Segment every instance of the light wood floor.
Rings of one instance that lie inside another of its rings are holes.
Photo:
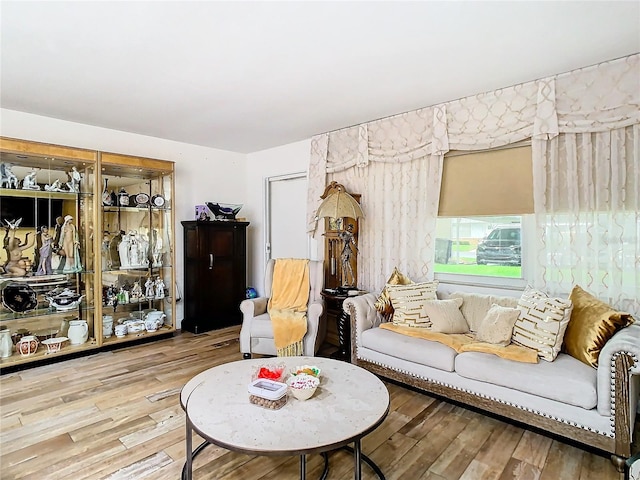
[[[241,359],[238,343],[238,327],[196,336],[187,333],[165,340],[3,375],[0,379],[0,479],[179,479],[185,456],[185,437],[184,415],[179,405],[179,390],[192,376],[214,365]],[[622,479],[607,458],[533,432],[389,383],[391,411],[384,423],[362,441],[363,451],[379,465],[389,480],[493,479],[590,480]],[[195,461],[194,479],[276,480],[297,478],[299,471],[298,457],[248,457],[209,445]],[[352,457],[344,451],[331,453],[329,480],[352,479]],[[321,456],[308,456],[307,477],[312,479],[320,478]],[[363,478],[375,478],[369,468],[363,465]],[[194,437],[194,447],[202,440]]]

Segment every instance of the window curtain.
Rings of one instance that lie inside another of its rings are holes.
[[[594,295],[619,309],[636,315],[640,313],[640,215],[640,125],[594,133],[566,133],[552,139],[536,141],[532,146],[534,151],[534,198],[537,239],[537,260],[534,266],[533,283],[546,291],[566,295],[576,283]]]
[[[576,284],[619,309],[640,316],[640,170],[640,55],[634,55],[616,61],[575,71],[557,77],[547,93],[549,104],[555,107],[557,119],[557,134],[552,129],[545,135],[538,135],[532,142],[534,202],[537,259],[530,274],[532,284],[553,294],[567,295]]]
[[[311,142],[307,212],[308,231],[312,236],[316,231],[315,213],[321,201],[320,197],[328,181],[336,180],[349,190],[362,195],[362,205],[366,216],[361,222],[358,268],[359,288],[378,292],[395,265],[416,281],[432,278],[435,241],[432,237],[435,228],[440,190],[443,155],[450,150],[476,151],[509,145],[532,138],[534,202],[539,221],[539,235],[545,233],[543,216],[560,208],[546,203],[547,188],[564,188],[555,183],[556,166],[549,159],[566,155],[564,135],[603,134],[618,135],[612,131],[640,124],[640,53],[586,68],[389,117],[348,128],[315,136]],[[544,283],[560,274],[561,267],[541,262],[526,277],[539,288],[566,289],[569,281]],[[540,258],[551,255],[559,241],[549,243],[547,235],[544,242],[539,239],[534,247],[540,252]],[[625,130],[625,155],[637,155],[637,143],[629,148]],[[583,240],[575,236],[565,240],[576,248]],[[625,200],[625,212],[633,202]]]

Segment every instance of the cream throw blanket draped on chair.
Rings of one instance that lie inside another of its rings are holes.
[[[275,344],[278,356],[303,356],[303,338],[307,331],[307,318],[306,314],[310,288],[308,259],[276,259],[274,267],[272,286],[272,294],[267,305],[272,324]]]

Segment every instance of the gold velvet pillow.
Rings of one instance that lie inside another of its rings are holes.
[[[616,311],[613,307],[603,302],[576,285],[569,296],[573,304],[573,311],[564,338],[563,351],[586,364],[594,367],[598,366],[598,358],[601,350],[608,340],[619,330],[634,322],[633,317],[628,313]]]
[[[387,287],[385,286],[376,301],[374,305],[377,311],[383,315],[387,321],[392,317],[394,310],[388,291]],[[398,271],[397,267],[395,267],[393,272],[386,283],[392,285],[408,285],[414,283],[411,279]]]

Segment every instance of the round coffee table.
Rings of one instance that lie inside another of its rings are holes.
[[[382,472],[373,462],[361,453],[360,440],[380,425],[387,415],[389,407],[389,395],[386,386],[374,375],[366,370],[342,361],[318,357],[279,357],[236,361],[211,368],[195,376],[181,390],[181,405],[186,414],[186,459],[182,477],[191,480],[193,458],[207,445],[211,443],[232,451],[253,455],[300,455],[300,478],[306,479],[306,455],[344,448],[354,453],[355,479],[361,479],[361,459],[368,463],[380,478],[384,479]],[[313,397],[305,401],[300,401],[290,396],[286,405],[278,410],[270,410],[250,403],[247,389],[253,372],[259,365],[285,363],[288,372],[300,365],[315,365],[321,369],[321,382]],[[192,429],[206,440],[194,452],[192,448]],[[325,477],[328,470],[327,458],[325,453]],[[354,443],[353,450],[347,446]]]

